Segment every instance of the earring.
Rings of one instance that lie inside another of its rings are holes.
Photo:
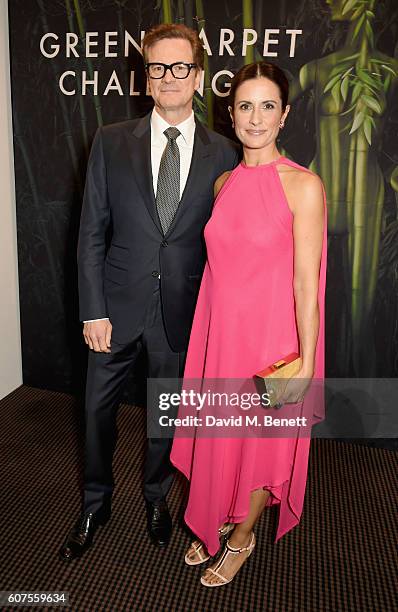
[[[232,121],[232,126],[234,129],[234,121]]]
[[[283,129],[284,125],[285,124],[281,122],[279,125],[280,129]]]

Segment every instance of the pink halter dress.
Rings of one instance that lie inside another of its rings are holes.
[[[293,288],[293,215],[288,206],[277,167],[285,164],[306,172],[310,170],[282,156],[272,162],[252,167],[242,163],[233,170],[217,196],[212,215],[204,230],[207,249],[207,259],[196,307],[187,356],[184,379],[205,378],[249,378],[269,364],[292,352],[299,352]],[[218,528],[225,522],[241,522],[248,516],[251,491],[261,488],[271,491],[266,505],[279,504],[279,519],[275,542],[300,522],[306,485],[310,437],[277,438],[181,437],[175,436],[170,460],[190,481],[190,491],[185,516],[186,523],[205,544],[210,554],[214,555],[219,548]],[[319,278],[319,296],[320,326],[316,352],[315,379],[324,378],[324,302],[326,270],[326,202],[324,193],[325,227]]]

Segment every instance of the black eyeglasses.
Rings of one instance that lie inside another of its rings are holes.
[[[146,63],[145,66],[146,69],[150,78],[155,79],[160,79],[164,77],[167,70],[169,70],[174,78],[179,79],[183,79],[187,78],[190,73],[191,69],[196,67],[198,65],[194,63],[176,62],[170,65],[162,63],[153,63]]]

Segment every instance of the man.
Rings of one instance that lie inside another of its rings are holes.
[[[147,33],[142,44],[150,90],[155,104],[154,110],[143,118],[99,128],[94,139],[88,167],[81,221],[78,250],[80,314],[84,324],[83,335],[90,349],[86,393],[86,456],[83,511],[59,551],[64,561],[79,557],[91,545],[95,531],[109,519],[113,486],[112,461],[117,438],[116,411],[129,370],[142,350],[146,353],[148,377],[177,378],[182,376],[188,339],[205,258],[203,229],[211,213],[213,201],[213,183],[218,176],[238,163],[238,148],[234,143],[211,131],[195,120],[192,108],[194,92],[199,86],[204,51],[197,33],[183,25],[163,24]],[[156,545],[165,546],[169,540],[172,526],[166,500],[173,478],[173,469],[169,461],[171,439],[148,439],[144,473],[144,496],[146,504],[149,534]],[[110,232],[110,246],[106,251],[106,237]]]

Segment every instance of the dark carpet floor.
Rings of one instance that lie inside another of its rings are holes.
[[[79,511],[82,462],[82,409],[73,398],[64,394],[22,386],[0,402],[0,454],[1,476],[0,499],[0,590],[69,591],[71,611],[212,611],[333,612],[362,611],[392,612],[397,610],[397,520],[398,497],[397,454],[393,451],[328,440],[312,440],[305,504],[301,523],[277,543],[273,544],[278,508],[274,507],[265,511],[257,528],[257,548],[232,584],[216,589],[207,589],[198,582],[203,568],[188,568],[182,560],[191,537],[181,521],[181,506],[187,487],[182,478],[177,478],[169,500],[175,523],[173,539],[167,550],[157,550],[148,540],[145,530],[144,504],[141,494],[141,468],[145,437],[145,415],[143,409],[122,405],[118,416],[119,440],[115,460],[116,487],[111,521],[97,532],[94,547],[80,560],[68,565],[57,558],[58,549]]]

